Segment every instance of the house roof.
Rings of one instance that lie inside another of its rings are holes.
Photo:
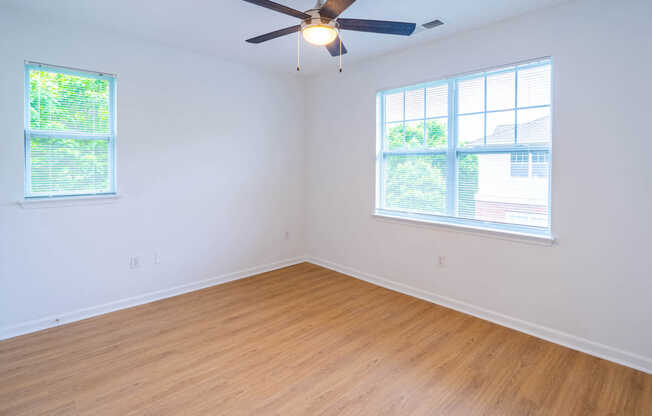
[[[546,116],[524,123],[518,124],[517,132],[514,124],[508,124],[498,125],[491,134],[487,135],[486,140],[487,144],[499,144],[509,142],[514,139],[516,133],[518,133],[518,144],[526,144],[548,142],[551,136],[551,129],[550,116]],[[468,143],[469,146],[477,146],[484,145],[484,139],[481,138]]]

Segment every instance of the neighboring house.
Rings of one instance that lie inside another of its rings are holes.
[[[506,222],[537,226],[548,226],[548,215],[549,193],[548,167],[549,155],[548,151],[524,151],[522,152],[486,154],[478,154],[478,190],[475,196],[475,219],[496,222]],[[549,143],[550,137],[550,117],[546,116],[518,125],[518,142],[522,144]],[[487,135],[487,144],[504,143],[515,138],[514,124],[497,126],[491,135]]]

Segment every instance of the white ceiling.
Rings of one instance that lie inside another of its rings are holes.
[[[72,23],[83,23],[124,34],[222,57],[227,59],[256,65],[273,71],[290,73],[296,69],[296,34],[257,45],[245,43],[245,39],[282,28],[298,24],[299,20],[240,0],[80,0],[0,0],[0,5],[29,12],[38,13]],[[419,25],[439,17],[446,25],[407,37],[345,31],[341,37],[350,53],[344,56],[345,64],[409,47],[510,17],[563,2],[564,0],[495,0],[489,1],[467,0],[359,0],[343,13],[341,17],[415,22]],[[338,62],[323,48],[304,44],[302,65],[304,73],[315,73],[333,69]],[[275,0],[290,7],[303,11],[314,7],[315,0]]]

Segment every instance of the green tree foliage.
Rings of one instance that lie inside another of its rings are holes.
[[[99,134],[106,134],[110,133],[109,122],[109,82],[104,79],[87,78],[79,76],[44,71],[30,70],[30,128],[34,130]]]
[[[414,149],[424,148],[424,134],[425,136],[425,147],[430,148],[445,148],[447,145],[447,121],[442,119],[437,119],[433,120],[428,120],[424,130],[424,122],[412,123],[400,124],[390,127],[387,133],[388,147],[390,150],[403,149],[401,148]]]
[[[101,192],[109,188],[111,164],[110,151],[111,143],[105,138],[94,139],[73,137],[77,134],[89,136],[96,135],[108,135],[110,131],[109,94],[109,82],[104,79],[97,79],[39,70],[30,70],[29,76],[30,86],[29,104],[30,120],[30,129],[44,132],[71,133],[70,138],[47,137],[47,134],[31,136],[30,145],[31,192],[35,194],[78,193],[90,193]]]
[[[475,195],[478,191],[478,156],[474,154],[463,154],[458,157],[458,210],[460,216],[468,218],[475,218]]]
[[[387,156],[386,161],[385,204],[389,208],[412,211],[443,213],[446,205],[446,177],[445,173],[446,155],[427,155],[413,156]]]
[[[106,140],[88,140],[45,138],[33,137],[30,144],[31,156],[31,171],[32,193],[43,193],[52,194],[61,193],[68,194],[100,192],[109,188],[109,172],[110,166],[109,149],[110,143]]]
[[[399,155],[387,157],[385,161],[385,205],[389,208],[412,211],[444,214],[446,209],[447,167],[446,155]],[[447,122],[443,118],[424,122],[398,124],[389,128],[387,132],[387,146],[390,150],[407,149],[445,149],[447,145]],[[458,160],[458,176],[466,182],[460,189],[458,197],[460,215],[473,217],[475,212],[475,194],[478,189],[478,161],[476,155],[461,155]]]

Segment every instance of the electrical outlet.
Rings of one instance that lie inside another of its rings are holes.
[[[441,267],[445,267],[446,265],[446,260],[447,262],[446,256],[438,256],[438,266]]]
[[[132,256],[134,257],[130,257],[129,264],[130,269],[135,269],[139,268],[141,264],[140,257],[136,256]]]
[[[285,240],[289,240],[290,236],[290,235],[289,231],[286,231],[284,235]]]

